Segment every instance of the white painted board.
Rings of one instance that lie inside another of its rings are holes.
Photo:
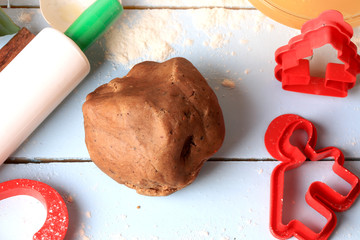
[[[220,158],[261,159],[270,157],[263,144],[263,136],[268,125],[273,118],[284,113],[298,113],[318,125],[319,147],[333,145],[342,149],[347,157],[360,158],[358,139],[360,129],[357,123],[359,116],[359,86],[355,87],[347,98],[340,99],[284,92],[273,76],[274,61],[273,57],[274,51],[299,32],[269,20],[254,10],[187,9],[189,10],[126,10],[125,14],[116,27],[141,24],[150,13],[162,20],[168,19],[169,24],[163,28],[168,30],[175,25],[180,24],[178,37],[169,43],[174,50],[167,58],[175,56],[185,56],[202,72],[217,95],[224,112],[227,134],[223,148],[214,156]],[[111,239],[180,239],[273,239],[268,229],[270,174],[278,162],[266,161],[206,162],[195,182],[186,188],[167,197],[147,197],[136,194],[133,190],[118,184],[105,175],[92,162],[72,163],[6,164],[0,167],[0,182],[17,178],[27,178],[42,181],[58,190],[67,203],[70,219],[69,231],[65,240]],[[125,75],[136,62],[151,60],[151,53],[124,65],[104,59],[106,40],[102,39],[86,53],[92,63],[92,73],[38,129],[13,156],[32,159],[89,159],[84,142],[81,107],[86,95],[100,85],[116,77]],[[325,220],[305,205],[303,198],[309,184],[316,180],[324,181],[336,190],[346,193],[348,186],[331,172],[332,161],[309,163],[287,175],[286,186],[296,187],[296,193],[286,190],[285,207],[285,221],[293,217],[301,219],[315,229],[320,229]],[[13,235],[20,228],[33,230],[40,225],[44,218],[39,202],[22,197],[0,202],[0,240],[27,240],[22,236]],[[338,225],[331,239],[360,239],[359,222],[360,206],[358,201],[347,211],[338,215]],[[36,34],[46,25],[37,9],[6,9],[16,22],[27,27]],[[350,161],[345,165],[356,174],[360,175],[359,161]],[[225,79],[234,80],[235,89],[224,88],[220,83]],[[217,26],[201,24],[201,19],[218,18]],[[0,41],[0,46],[4,45],[11,37],[2,37]],[[358,44],[360,35],[357,27],[355,40]],[[166,38],[160,34],[160,41],[166,42]],[[132,32],[123,31],[124,37]],[[226,22],[219,18],[228,16]],[[215,42],[224,43],[220,48]],[[154,32],[162,30],[155,27]]]
[[[5,164],[0,169],[0,182],[17,178],[27,178],[41,181],[55,188],[65,199],[69,212],[69,229],[66,240],[86,240],[91,239],[102,240],[137,239],[141,240],[166,239],[180,240],[191,239],[218,239],[222,240],[247,239],[274,239],[269,230],[269,198],[270,174],[278,162],[206,162],[196,181],[189,186],[167,197],[148,197],[139,195],[133,190],[118,184],[101,172],[91,163],[14,164]],[[309,183],[316,180],[322,180],[339,191],[346,191],[346,185],[342,185],[338,178],[330,174],[332,162],[310,162],[290,174],[287,184],[297,187],[296,196],[290,195],[292,199],[285,199],[285,204],[289,201],[290,207],[284,210],[284,214],[293,216],[315,230],[321,228],[325,223],[319,215],[310,208],[303,204],[303,198]],[[360,212],[360,204],[358,200],[354,206],[345,212],[338,214],[338,224],[331,239],[360,239],[360,223],[358,219]],[[0,225],[0,239],[5,240],[17,240],[14,235],[9,239],[2,237],[15,226],[8,222]],[[0,219],[11,211],[11,203],[4,205],[0,202]],[[360,174],[360,166],[358,162],[350,162],[345,165],[352,171]],[[19,223],[26,225],[36,225],[43,219],[41,209],[36,208],[40,215],[35,217],[33,222]],[[13,203],[35,205],[37,204],[21,198],[17,203],[14,199]],[[16,213],[12,209],[11,216]]]
[[[156,17],[161,22],[171,17],[161,29],[154,25],[151,30],[160,35],[159,42],[170,45],[173,51],[163,59],[180,56],[190,60],[204,76],[217,95],[224,114],[226,126],[226,137],[223,148],[214,156],[220,158],[261,159],[270,157],[263,144],[263,136],[270,121],[277,116],[286,113],[295,113],[311,120],[319,129],[319,147],[334,145],[342,149],[346,157],[360,158],[359,138],[360,128],[358,122],[360,115],[359,106],[360,98],[359,85],[354,87],[346,98],[335,98],[288,92],[281,89],[281,85],[274,77],[274,53],[277,48],[287,43],[290,38],[298,34],[297,30],[290,29],[265,17],[257,11],[249,10],[198,9],[194,10],[127,10],[114,28],[122,28],[121,35],[115,35],[119,40],[129,38],[133,33],[125,26],[140,26],[149,16]],[[86,52],[92,66],[92,72],[38,129],[13,156],[25,158],[89,159],[84,140],[83,120],[81,108],[87,94],[102,84],[109,82],[112,78],[126,75],[133,64],[146,60],[153,60],[151,53],[144,51],[143,57],[133,58],[125,65],[105,59],[106,43],[103,38]],[[12,9],[7,11],[19,25],[23,14],[31,14],[31,21],[24,24],[36,33],[46,26],[40,15],[38,10]],[[174,40],[168,41],[165,35],[161,35],[162,30],[173,31],[174,23],[177,27]],[[235,88],[231,89],[221,86],[223,79],[229,79],[235,82]],[[354,41],[359,44],[359,28],[356,28]],[[122,50],[132,49],[131,43],[136,42],[129,40]],[[208,19],[215,19],[214,25],[209,25]],[[0,43],[4,45],[8,38],[3,38]]]

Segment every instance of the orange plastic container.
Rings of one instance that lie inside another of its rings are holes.
[[[248,0],[252,5],[269,17],[285,25],[295,28],[300,29],[303,24],[307,21],[311,19],[315,18],[324,11],[332,9],[340,11],[343,14],[345,21],[354,26],[360,25],[360,4],[359,0],[290,0]]]

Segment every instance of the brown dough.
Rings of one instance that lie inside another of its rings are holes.
[[[216,96],[203,77],[189,61],[183,58],[174,58],[163,63],[145,62],[138,64],[123,78],[116,78],[107,84],[101,86],[87,96],[86,101],[83,106],[86,144],[92,161],[103,171],[116,181],[136,190],[140,194],[154,196],[161,196],[168,195],[188,185],[194,181],[204,162],[208,159],[221,147],[225,134],[223,115]]]

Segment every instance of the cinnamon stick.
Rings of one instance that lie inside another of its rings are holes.
[[[0,49],[0,72],[21,52],[25,47],[35,36],[34,34],[30,32],[27,28],[23,27],[3,48]]]

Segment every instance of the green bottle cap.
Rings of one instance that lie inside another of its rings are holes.
[[[121,14],[123,10],[123,8],[119,1],[120,0],[96,0],[92,5],[83,12],[65,32],[64,34],[70,38],[79,46],[82,51],[85,51],[91,44],[95,42],[97,38],[101,36]]]

